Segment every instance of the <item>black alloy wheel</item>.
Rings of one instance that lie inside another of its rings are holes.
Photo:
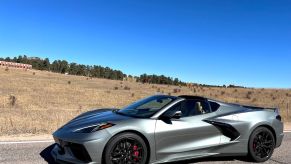
[[[251,135],[249,142],[249,154],[252,159],[256,162],[264,162],[268,160],[272,155],[275,147],[275,139],[273,134],[268,128],[262,127],[258,127],[260,128],[255,129]]]
[[[112,138],[109,142],[105,149],[104,159],[106,164],[146,164],[147,158],[148,156],[147,147],[143,139],[139,136],[133,133],[122,133]]]

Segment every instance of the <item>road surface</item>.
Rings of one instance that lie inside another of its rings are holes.
[[[30,141],[26,142],[0,142],[0,163],[3,164],[13,163],[28,164],[44,164],[48,163],[53,164],[53,162],[49,154],[53,143],[50,141],[38,141],[36,142]],[[282,144],[280,148],[276,149],[272,157],[266,164],[287,164],[291,163],[291,133],[286,133]],[[196,163],[201,164],[234,164],[232,163],[240,164],[247,163],[247,160],[244,158],[239,158],[223,157],[221,158],[205,158],[197,160],[188,161],[180,162],[180,164]]]

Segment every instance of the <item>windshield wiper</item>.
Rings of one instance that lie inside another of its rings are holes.
[[[115,109],[113,110],[112,111],[112,112],[120,115],[127,116],[129,115],[127,115],[118,111],[121,109]]]
[[[119,113],[117,112],[121,109],[113,109],[112,112],[115,113]]]

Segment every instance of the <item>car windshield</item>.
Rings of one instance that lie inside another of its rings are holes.
[[[148,118],[152,116],[166,106],[178,98],[171,96],[156,95],[158,96],[152,96],[138,101],[116,112],[119,114],[125,115],[128,116],[143,118]]]

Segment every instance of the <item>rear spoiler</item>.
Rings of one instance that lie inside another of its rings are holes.
[[[255,109],[268,110],[274,111],[274,112],[279,114],[279,109],[277,108],[266,108],[254,106],[250,106],[240,105],[243,107],[251,109]]]

